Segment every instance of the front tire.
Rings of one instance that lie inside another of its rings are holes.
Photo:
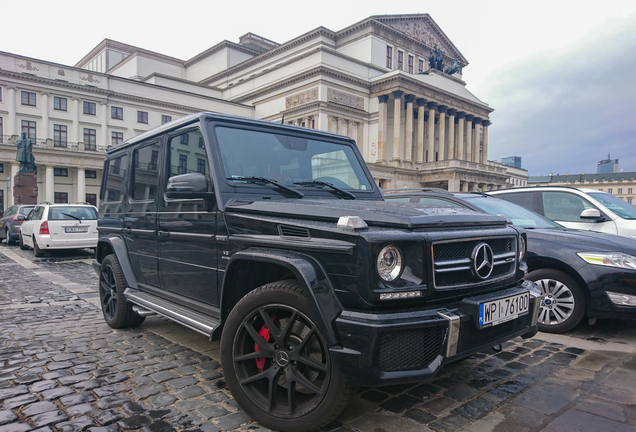
[[[117,258],[113,253],[104,258],[101,265],[99,280],[99,287],[100,301],[104,318],[109,326],[116,329],[139,326],[146,318],[134,312],[132,303],[128,302],[123,293],[127,286],[125,280],[122,270]]]
[[[19,246],[21,250],[27,250],[28,248],[28,246],[24,244],[23,239],[23,237],[21,233],[19,235]]]
[[[221,341],[221,357],[227,385],[238,403],[252,419],[269,428],[282,431],[297,432],[318,429],[335,419],[346,406],[353,393],[353,386],[347,383],[333,363],[329,350],[311,309],[309,301],[296,281],[284,281],[265,285],[249,293],[238,302],[227,318]]]
[[[552,269],[539,269],[529,273],[526,278],[536,283],[542,290],[540,310],[539,313],[538,326],[540,331],[551,333],[563,333],[575,327],[582,319],[585,313],[585,297],[582,290],[579,285],[572,277],[561,271]]]
[[[35,257],[43,257],[44,255],[43,251],[40,249],[37,243],[35,236],[33,236],[33,245],[34,253]]]

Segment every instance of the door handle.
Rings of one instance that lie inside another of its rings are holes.
[[[158,234],[160,237],[164,237],[166,238],[170,236],[170,232],[168,231],[159,231]]]
[[[131,234],[132,232],[132,228],[123,228],[123,233],[126,234]]]

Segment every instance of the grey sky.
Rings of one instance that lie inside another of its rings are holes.
[[[0,50],[73,66],[105,37],[186,60],[225,39],[237,42],[248,31],[282,43],[321,26],[337,31],[371,15],[428,13],[469,61],[463,75],[468,89],[496,110],[491,117],[489,160],[514,155],[521,157],[530,174],[595,172],[596,162],[610,153],[625,171],[636,171],[636,13],[636,0],[579,1],[551,0],[516,1],[508,0],[470,0],[440,1],[372,0],[347,2],[332,0],[316,2],[243,0],[239,2],[192,0],[143,2],[138,0],[99,2],[67,0],[0,0],[4,18]]]

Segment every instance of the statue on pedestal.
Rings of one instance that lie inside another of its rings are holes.
[[[32,141],[26,137],[26,132],[22,132],[21,136],[16,142],[17,149],[16,160],[18,162],[20,162],[19,172],[31,173],[35,173],[35,159],[32,153]]]

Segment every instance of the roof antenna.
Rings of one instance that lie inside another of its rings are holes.
[[[281,124],[284,124],[284,113],[281,120]]]

